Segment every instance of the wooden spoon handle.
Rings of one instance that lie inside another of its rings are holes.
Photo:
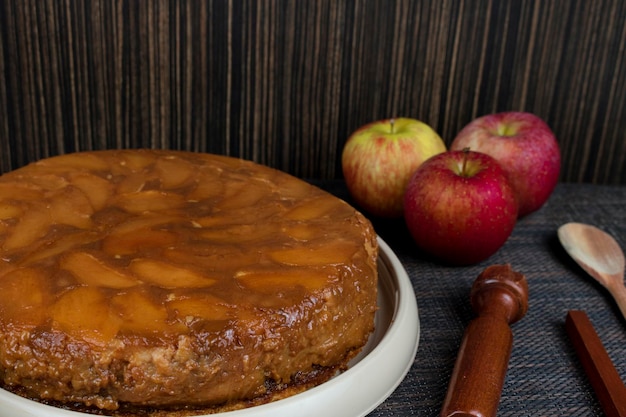
[[[512,347],[513,337],[509,324],[521,319],[527,310],[528,289],[524,276],[511,270],[509,265],[488,266],[474,282],[471,293],[472,306],[479,316],[470,323],[466,329],[453,372],[445,401],[441,413],[441,417],[460,416],[486,417],[495,416],[497,409]]]
[[[566,318],[566,330],[573,344],[580,361],[588,377],[602,407],[607,417],[626,417],[626,388],[605,349],[586,313],[582,311],[569,311]]]
[[[625,320],[626,318],[626,288],[623,284],[623,279],[620,275],[618,279],[610,281],[614,283],[614,284],[607,286],[607,288],[613,297],[621,312]]]

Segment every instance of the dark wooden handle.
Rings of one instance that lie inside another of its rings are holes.
[[[605,349],[586,313],[582,311],[569,311],[566,318],[566,330],[573,344],[582,365],[588,377],[602,407],[607,417],[626,417],[626,388]]]
[[[525,277],[511,269],[510,265],[494,265],[485,269],[474,282],[470,295],[471,304],[478,317],[473,320],[466,329],[455,365],[441,413],[441,417],[458,416],[469,416],[484,417],[495,416],[498,405],[512,347],[513,339],[510,325],[524,317],[528,307],[528,289]]]

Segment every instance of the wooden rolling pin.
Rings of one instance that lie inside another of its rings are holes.
[[[491,417],[496,414],[512,348],[513,338],[510,326],[524,316],[528,308],[528,286],[524,275],[512,270],[510,265],[494,265],[485,269],[474,282],[470,294],[470,300],[473,310],[478,316],[467,327],[460,348],[441,413],[442,417],[459,416]]]

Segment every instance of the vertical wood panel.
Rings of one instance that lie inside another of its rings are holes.
[[[360,125],[379,118],[407,115],[431,124],[449,144],[458,130],[478,115],[505,110],[532,111],[546,120],[558,136],[564,160],[563,181],[626,184],[626,69],[624,51],[626,44],[626,4],[621,0],[443,0],[439,1],[383,0],[257,1],[205,0],[0,0],[0,171],[7,171],[43,157],[80,150],[141,147],[183,149],[240,156],[308,178],[340,178],[340,153],[347,136]]]

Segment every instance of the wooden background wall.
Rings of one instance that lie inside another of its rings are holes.
[[[243,157],[307,178],[341,178],[340,153],[348,134],[364,123],[394,115],[418,118],[433,126],[449,144],[460,127],[481,114],[507,110],[531,111],[545,119],[558,136],[564,160],[562,181],[626,184],[626,55],[626,2],[622,0],[366,0],[360,1],[338,0],[228,0],[0,0],[0,172],[12,169],[39,158],[79,150],[130,147],[170,148],[204,151]]]

